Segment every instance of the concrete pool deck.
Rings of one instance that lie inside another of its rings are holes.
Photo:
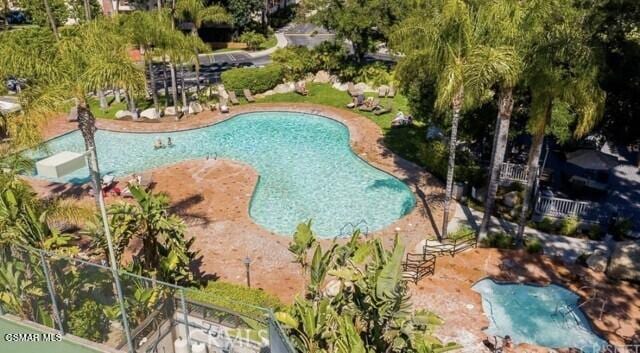
[[[263,289],[289,302],[304,288],[298,265],[292,264],[292,257],[287,249],[290,237],[269,232],[252,221],[248,213],[250,199],[258,176],[250,166],[227,160],[193,160],[153,169],[154,190],[165,192],[171,197],[174,211],[182,216],[188,224],[188,234],[196,239],[194,244],[200,255],[200,270],[209,275],[240,284],[245,284],[245,270],[242,260],[247,255],[252,257],[251,274],[252,286]],[[438,258],[435,275],[424,279],[417,285],[411,285],[412,300],[417,308],[426,308],[442,316],[446,323],[437,333],[442,338],[459,342],[465,346],[464,352],[484,352],[481,341],[485,336],[481,329],[488,325],[482,310],[480,295],[470,290],[473,283],[488,276],[504,280],[543,283],[565,283],[584,298],[589,296],[585,289],[578,289],[586,284],[599,286],[612,300],[601,321],[598,308],[586,306],[585,312],[607,339],[619,344],[640,333],[640,290],[638,286],[626,283],[610,283],[604,276],[579,267],[574,269],[553,262],[547,257],[529,255],[523,252],[488,249],[475,249],[453,257]],[[107,120],[98,120],[97,124],[100,129],[135,132],[155,132],[191,129],[210,125],[243,113],[269,110],[302,112],[327,116],[345,124],[349,129],[353,151],[371,164],[394,175],[409,185],[417,199],[417,205],[411,213],[389,226],[371,234],[391,243],[395,233],[400,234],[407,248],[412,250],[425,238],[435,235],[433,224],[440,225],[442,220],[443,185],[423,169],[395,155],[384,146],[382,131],[374,122],[352,111],[311,104],[252,104],[232,107],[232,114],[205,112],[178,122],[164,119],[153,123]],[[86,188],[27,178],[41,195],[54,194],[80,198],[92,204]],[[49,138],[76,129],[78,124],[66,122],[62,117],[52,120],[44,130],[45,137]],[[107,202],[119,201],[123,199],[109,196]]]

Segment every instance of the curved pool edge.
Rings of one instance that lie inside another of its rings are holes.
[[[576,302],[577,307],[579,308],[586,320],[588,326],[587,328],[596,336],[608,344],[610,344],[604,333],[594,325],[593,320],[581,307],[586,301],[584,296],[562,283],[555,282],[551,281],[547,283],[543,283],[532,281],[518,281],[502,280],[489,276],[484,276],[475,281],[470,285],[470,289],[480,296],[481,302],[485,300],[479,292],[473,288],[479,283],[486,280],[490,280],[497,285],[524,285],[533,287],[544,288],[548,287],[552,285],[562,288],[575,295],[578,299]],[[483,315],[488,316],[483,310]],[[558,349],[560,348],[547,347],[553,349]],[[492,320],[487,317],[490,322]],[[483,331],[488,328],[483,328]],[[565,348],[567,347],[560,347]]]
[[[149,123],[109,120],[98,120],[97,125],[98,129],[111,132],[145,134],[179,132],[200,129],[212,126],[246,114],[266,112],[300,113],[332,120],[347,129],[350,152],[361,161],[371,167],[400,181],[408,190],[411,197],[411,208],[395,221],[370,232],[374,234],[386,232],[394,228],[397,233],[400,228],[399,222],[411,215],[425,212],[419,212],[423,206],[418,199],[416,190],[420,188],[410,175],[417,172],[426,174],[428,182],[431,175],[413,163],[405,160],[391,151],[385,146],[379,142],[383,137],[381,128],[367,117],[344,109],[314,104],[305,103],[285,104],[258,103],[235,108],[233,112],[228,114],[221,114],[217,112],[203,112],[208,116],[205,121],[201,120],[176,128],[176,123],[169,122]],[[364,127],[375,132],[375,139],[365,139],[366,134],[360,130]],[[72,129],[48,138],[44,143],[51,140],[73,132],[78,129]],[[342,238],[340,234],[321,237],[325,239]],[[173,165],[169,164],[164,166],[147,169],[152,170],[162,169]],[[260,179],[253,187],[253,194],[255,193]],[[251,204],[249,204],[248,214],[252,220],[251,211]],[[190,118],[186,118],[186,121],[181,121],[177,124],[188,123]],[[264,228],[271,233],[275,231]],[[274,233],[283,236],[287,234]]]

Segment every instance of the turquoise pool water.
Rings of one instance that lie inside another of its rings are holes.
[[[490,326],[485,332],[492,336],[504,336],[509,335],[515,343],[527,343],[550,348],[578,348],[587,353],[598,353],[607,343],[593,332],[587,319],[580,308],[576,308],[579,297],[574,293],[560,286],[552,285],[542,287],[519,284],[498,284],[490,279],[485,279],[474,285],[473,289],[481,294],[483,301],[483,309],[489,320]]]
[[[321,237],[338,236],[346,223],[363,223],[371,231],[387,226],[411,211],[415,204],[412,192],[402,181],[369,165],[350,150],[348,129],[342,124],[327,118],[309,114],[276,112],[243,114],[218,124],[199,129],[181,132],[144,134],[97,131],[96,142],[102,174],[124,175],[189,159],[215,157],[240,161],[249,164],[258,171],[260,178],[251,202],[250,215],[260,225],[279,234],[291,235],[300,222],[312,219],[314,229]],[[62,151],[84,152],[84,143],[78,131],[48,141],[46,156]],[[88,181],[88,171],[82,170],[66,176],[62,181],[81,183]],[[165,141],[170,136],[175,147],[154,150],[153,146],[156,139],[161,137]]]

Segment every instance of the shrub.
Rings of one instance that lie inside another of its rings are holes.
[[[239,41],[245,43],[249,50],[257,50],[265,43],[266,39],[264,35],[257,33],[253,31],[249,31],[244,33],[239,37]]]
[[[526,250],[528,253],[533,254],[539,254],[543,252],[543,246],[541,241],[537,238],[528,238],[525,242]]]
[[[109,324],[109,321],[103,310],[102,306],[93,300],[88,300],[78,309],[71,312],[69,320],[69,327],[72,334],[87,339],[91,341],[100,343],[106,341]]]
[[[573,217],[568,217],[570,218],[565,218],[561,223],[560,230],[560,234],[572,237],[576,235],[579,229],[579,221],[577,218]]]
[[[270,65],[263,68],[238,68],[229,70],[222,73],[221,77],[226,89],[231,90],[240,91],[246,88],[258,93],[267,91],[273,88],[282,82],[283,76],[282,66],[277,65]]]
[[[454,240],[461,239],[470,236],[470,235],[475,233],[475,232],[471,227],[464,225],[460,227],[456,230],[456,231],[449,234],[448,235],[449,239]]]
[[[619,240],[624,238],[628,236],[631,230],[633,225],[631,220],[627,218],[618,218],[614,223],[610,231],[615,238]]]
[[[448,146],[445,141],[437,140],[430,140],[420,145],[419,155],[426,169],[433,174],[443,180],[446,178],[448,167]],[[460,182],[467,182],[473,185],[479,185],[483,176],[481,168],[463,151],[457,154],[457,159],[454,177],[454,180]]]
[[[254,306],[276,310],[280,309],[284,306],[278,298],[267,293],[259,289],[251,288],[230,283],[217,281],[210,281],[205,288],[195,291],[188,291],[187,296],[196,301],[225,308],[252,318],[261,318],[264,313],[259,309]]]
[[[316,59],[310,50],[305,47],[288,47],[284,48],[281,48],[275,51],[272,56],[272,61],[275,63],[280,65],[283,69],[283,74],[286,80],[293,81],[304,78],[306,74],[317,71],[318,64]]]
[[[359,69],[359,73],[356,81],[365,82],[371,86],[376,87],[382,85],[386,85],[390,83],[393,76],[385,65],[381,63],[377,62],[377,63],[366,65]]]
[[[536,225],[539,230],[546,233],[552,233],[556,232],[557,228],[556,223],[553,219],[546,217],[539,222],[538,221]]]
[[[486,238],[482,240],[482,244],[484,247],[488,247],[502,249],[510,249],[514,248],[514,241],[513,237],[503,232],[493,233],[489,234]]]
[[[603,236],[604,236],[604,232],[601,226],[597,224],[591,225],[588,231],[588,235],[589,239],[594,240],[602,240]]]
[[[337,42],[325,41],[314,48],[313,52],[316,68],[318,70],[323,70],[338,74],[342,68],[348,61],[348,53],[345,48],[341,43]]]

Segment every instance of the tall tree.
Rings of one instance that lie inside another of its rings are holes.
[[[191,24],[191,34],[197,36],[199,30],[203,24],[208,23],[218,24],[225,23],[231,23],[232,19],[231,17],[223,7],[218,5],[206,6],[202,0],[178,0],[176,6],[176,14],[178,19]]]
[[[451,132],[449,142],[449,153],[441,237],[446,238],[455,169],[455,160],[457,145],[458,126],[463,110],[475,106],[486,98],[486,90],[491,82],[495,82],[496,73],[503,73],[502,67],[517,67],[517,58],[512,47],[492,47],[484,44],[480,35],[485,25],[475,8],[463,0],[440,0],[431,3],[425,7],[412,12],[412,16],[399,25],[394,35],[394,46],[405,55],[410,62],[423,64],[436,79],[436,108],[441,111],[451,111]]]
[[[537,180],[540,157],[545,134],[552,119],[553,107],[559,103],[568,104],[578,117],[574,132],[575,137],[582,137],[595,125],[602,114],[605,96],[598,83],[598,69],[590,42],[589,34],[584,27],[586,15],[585,11],[563,1],[553,0],[549,11],[539,11],[538,21],[534,23],[538,28],[535,32],[544,34],[536,37],[531,51],[527,53],[527,69],[525,73],[527,83],[532,95],[530,119],[528,128],[533,137],[530,149],[527,167],[528,175],[516,238],[519,244],[522,240],[531,201],[532,193]],[[549,4],[540,4],[541,7]]]

